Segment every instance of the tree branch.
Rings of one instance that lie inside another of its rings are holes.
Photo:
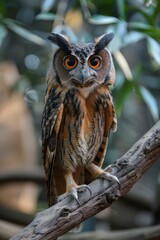
[[[147,133],[125,154],[120,159],[115,162],[118,164],[118,169],[115,165],[111,165],[110,169],[112,174],[115,174],[118,178],[122,187],[119,190],[117,184],[101,179],[97,179],[89,185],[92,192],[92,199],[88,190],[84,192],[79,193],[79,200],[81,204],[80,207],[70,194],[64,194],[62,197],[60,202],[48,209],[44,211],[37,214],[35,219],[21,232],[11,239],[13,240],[28,239],[36,240],[43,239],[47,240],[50,239],[56,240],[55,239],[64,234],[74,227],[82,222],[86,219],[96,214],[106,208],[110,206],[112,202],[116,200],[121,196],[127,193],[133,185],[143,174],[160,156],[160,121]]]
[[[11,183],[16,182],[33,182],[39,184],[45,183],[44,182],[44,172],[42,168],[43,167],[36,166],[35,167],[29,168],[24,169],[24,167],[22,168],[17,169],[13,171],[13,170],[2,171],[4,172],[2,173],[0,173],[0,185],[3,184]]]
[[[6,207],[5,205],[1,205],[0,203],[0,220],[8,221],[9,222],[15,224],[22,225],[23,227],[30,223],[34,218],[34,215],[33,214],[29,214],[22,212],[19,211],[10,207]]]

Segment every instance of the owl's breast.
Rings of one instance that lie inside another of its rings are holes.
[[[86,159],[85,157],[86,164],[88,164],[92,161],[93,161],[99,149],[102,142],[104,132],[105,124],[105,118],[104,109],[98,110],[97,112],[95,103],[92,99],[92,104],[91,102],[87,104],[86,105],[84,116],[82,123],[80,134],[80,139],[82,139],[83,145],[86,146]]]
[[[74,171],[77,166],[81,165],[86,166],[92,161],[93,161],[97,153],[102,142],[103,135],[105,122],[104,117],[104,112],[103,108],[99,109],[96,108],[96,103],[94,99],[88,99],[87,101],[79,95],[74,92],[70,92],[66,97],[64,104],[64,109],[61,126],[59,131],[58,138],[57,158],[59,163],[65,168]]]

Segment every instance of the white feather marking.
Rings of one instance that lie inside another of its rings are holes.
[[[80,88],[78,88],[79,91],[84,98],[86,98],[92,93],[95,88],[96,85],[94,85],[92,86]]]

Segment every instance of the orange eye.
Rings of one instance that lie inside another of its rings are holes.
[[[77,65],[78,61],[77,60],[74,56],[70,55],[68,56],[66,56],[63,61],[64,63],[65,68],[70,69],[74,69]]]
[[[101,59],[99,56],[95,55],[94,55],[90,57],[88,61],[90,67],[94,69],[96,69],[100,67],[101,65],[102,60]]]

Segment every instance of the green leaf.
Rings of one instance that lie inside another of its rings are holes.
[[[124,36],[126,36],[127,30],[127,25],[125,21],[120,21],[116,23],[116,24],[107,26],[106,32],[112,32],[116,33],[114,38],[109,45],[109,48],[111,52],[114,52],[122,48],[124,43]]]
[[[51,13],[41,12],[43,13],[38,14],[35,18],[36,20],[40,20],[51,21],[55,20],[56,16],[55,14]]]
[[[89,23],[95,25],[106,25],[116,23],[119,21],[118,19],[114,17],[110,17],[102,15],[93,15],[92,17],[88,19]]]
[[[155,37],[159,39],[160,37],[160,29],[159,29],[155,27],[153,27],[147,24],[136,22],[131,22],[133,23],[129,23],[128,26],[129,30],[135,30],[146,34],[152,37]]]
[[[145,37],[146,36],[142,33],[134,31],[130,31],[132,32],[129,32],[125,35],[123,41],[124,39],[123,46],[123,47],[129,45],[130,44],[137,43],[135,42],[139,41]]]
[[[18,35],[36,44],[41,45],[41,46],[46,44],[44,40],[42,38],[28,30],[23,27],[17,23],[16,23],[10,19],[6,19],[5,18],[4,23],[8,29],[9,29],[14,32]]]
[[[116,90],[117,94],[116,92],[116,111],[118,115],[120,115],[122,107],[130,93],[134,90],[134,82],[132,81],[127,81],[125,80],[123,84],[118,88]]]
[[[149,54],[153,57],[157,64],[160,65],[160,45],[157,41],[152,38],[148,37],[147,40],[147,45]]]
[[[0,14],[0,23],[3,19],[3,17],[1,13]]]
[[[51,10],[54,5],[55,1],[56,0],[43,0],[41,7],[41,11],[43,12],[47,12]]]
[[[123,54],[119,51],[114,52],[114,57],[118,64],[125,76],[128,81],[132,81],[133,78],[131,70],[127,61]]]
[[[149,109],[151,113],[154,120],[157,121],[159,119],[159,115],[158,106],[157,102],[153,95],[144,87],[140,86],[139,88],[143,101],[145,102]]]
[[[127,23],[125,21],[121,21],[116,24],[112,25],[111,24],[108,28],[107,26],[107,32],[112,32],[116,33],[114,38],[111,43],[110,42],[109,48],[111,52],[114,52],[120,49],[129,45],[137,42],[146,37],[146,35],[145,34],[140,32],[134,31],[127,32]]]
[[[119,1],[119,0],[116,1],[118,11],[121,18],[124,19],[125,19],[125,1],[123,0]]]
[[[7,34],[7,30],[1,25],[0,26],[0,46],[1,46],[3,41],[5,38]]]

